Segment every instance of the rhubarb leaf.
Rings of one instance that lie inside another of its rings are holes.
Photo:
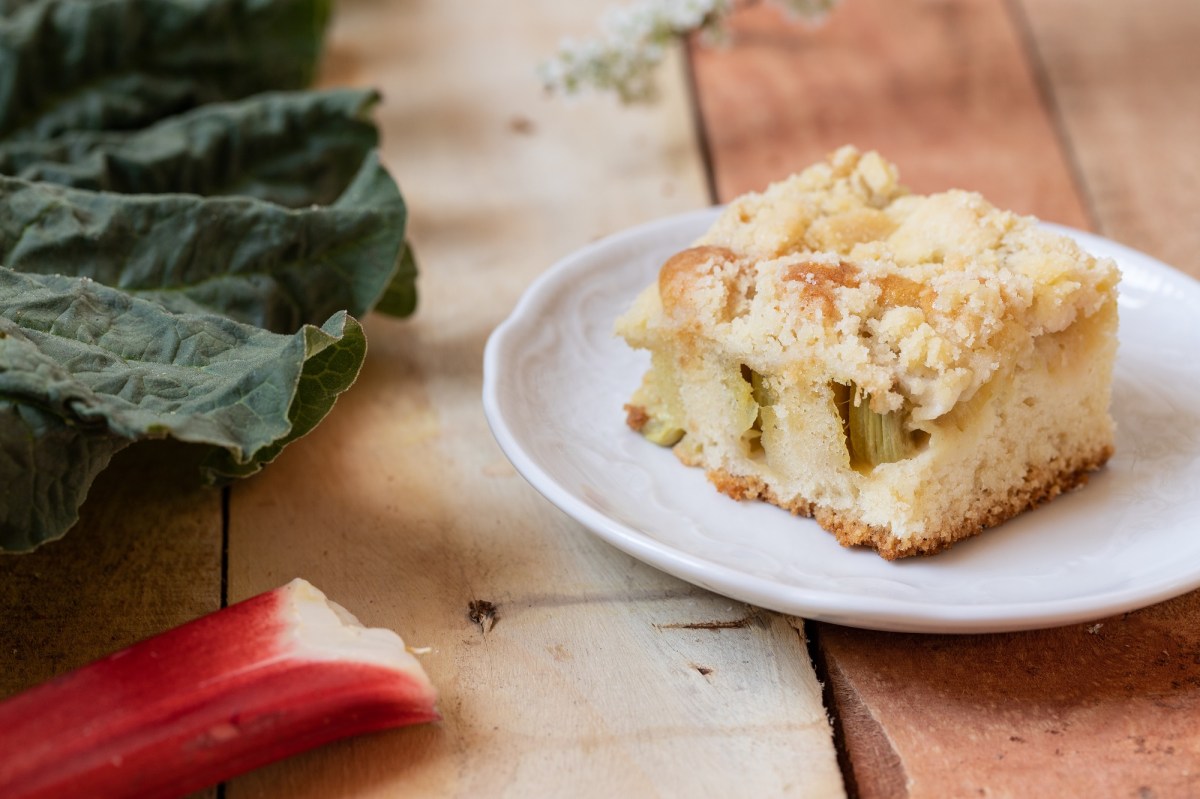
[[[234,99],[269,90],[300,88],[311,82],[332,0],[43,0],[5,4],[9,14],[0,19],[0,138],[42,138],[73,130],[127,130],[203,104]]]
[[[402,256],[395,274],[374,309],[388,315],[400,317],[407,316],[414,312],[417,302],[416,280],[418,269],[410,243],[405,242]]]
[[[7,16],[12,14],[24,7],[32,5],[40,0],[0,0],[0,16]]]
[[[0,487],[0,550],[22,551],[62,535],[77,518],[77,512],[95,475],[122,446],[143,439],[168,437],[215,448],[204,473],[211,480],[254,473],[292,441],[312,429],[354,381],[365,356],[365,338],[358,322],[340,311],[319,328],[307,326],[292,335],[279,335],[216,315],[179,313],[84,278],[24,274],[0,268]]]
[[[302,324],[319,323],[341,308],[358,317],[366,313],[386,291],[390,297],[414,291],[415,272],[404,259],[405,206],[397,186],[372,153],[342,195],[331,206],[291,209],[251,198],[184,195],[127,195],[88,191],[0,176],[0,264],[19,271],[83,276],[157,302],[177,312],[215,312],[278,332],[293,332]],[[389,310],[411,310],[411,303],[389,302]]]
[[[289,433],[256,452],[252,459],[240,459],[229,449],[214,450],[200,467],[208,483],[219,484],[254,474],[278,455],[286,445],[308,433],[327,415],[340,393],[348,387],[344,377],[358,374],[365,354],[365,339],[357,322],[351,318],[342,316],[356,327],[352,337],[330,329],[328,324],[321,328],[307,326],[301,331],[305,345],[305,367],[300,375],[295,394],[288,410]]]
[[[60,537],[78,519],[78,508],[95,478],[115,453],[129,444],[129,440],[101,433],[86,434],[57,415],[33,405],[0,399],[0,551],[15,552],[29,551],[46,541]],[[0,341],[0,365],[4,365],[9,355],[5,339]]]
[[[265,93],[235,102],[210,104],[133,132],[72,132],[47,140],[19,140],[0,143],[0,173],[32,181],[43,181],[76,188],[132,194],[175,193],[248,196],[291,207],[331,204],[346,189],[370,151],[378,145],[378,133],[369,116],[380,95],[370,89],[340,89],[326,91]]]

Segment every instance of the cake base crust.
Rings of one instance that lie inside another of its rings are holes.
[[[879,555],[888,560],[918,555],[932,555],[949,548],[956,542],[970,537],[1087,483],[1091,472],[1099,470],[1113,454],[1113,447],[1107,446],[1096,452],[1032,467],[1026,473],[1021,485],[1013,487],[1004,496],[980,495],[963,517],[930,520],[926,536],[920,538],[898,539],[887,528],[867,524],[849,515],[799,498],[783,502],[768,485],[756,477],[739,476],[720,469],[707,471],[708,478],[721,493],[738,500],[761,499],[798,515],[814,518],[821,527],[834,534],[840,544],[847,547],[866,546],[875,549]]]

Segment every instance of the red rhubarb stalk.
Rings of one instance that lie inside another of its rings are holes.
[[[9,799],[136,797],[143,799],[180,796],[265,764],[346,736],[438,719],[435,689],[400,637],[388,630],[367,628],[306,581],[298,580],[159,635],[18,695],[0,704],[0,796]]]

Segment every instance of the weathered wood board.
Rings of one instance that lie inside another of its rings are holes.
[[[727,47],[692,46],[698,94],[720,199],[762,187],[821,158],[844,143],[877,150],[900,166],[902,180],[918,193],[969,186],[1000,206],[1085,229],[1089,221],[1018,33],[1001,1],[847,0],[818,28],[789,24],[776,7],[764,3],[736,16]]]
[[[1138,3],[1090,3],[1085,0],[1024,0],[1016,5],[1029,31],[1035,54],[1044,68],[1045,81],[1101,233],[1149,253],[1200,279],[1200,225],[1196,224],[1200,192],[1200,50],[1200,4],[1190,0],[1150,0]]]

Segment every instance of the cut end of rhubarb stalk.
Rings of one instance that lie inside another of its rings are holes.
[[[281,614],[289,619],[288,629],[293,637],[296,654],[318,661],[350,660],[397,670],[408,675],[415,686],[419,685],[428,697],[431,709],[436,699],[436,690],[402,638],[391,629],[366,627],[350,612],[305,580],[297,578],[277,590],[281,601]]]
[[[0,795],[12,799],[70,796],[150,798],[179,796],[290,755],[348,736],[440,718],[435,708],[436,690],[401,638],[389,629],[368,628],[306,581],[298,580],[181,626],[0,703],[0,748],[23,755],[0,760]]]

